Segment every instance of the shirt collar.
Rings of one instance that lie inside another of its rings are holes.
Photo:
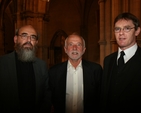
[[[130,59],[135,53],[137,49],[137,43],[134,44],[134,45],[129,48],[124,50],[125,56],[124,54],[125,60],[127,59]],[[118,57],[117,58],[121,57],[120,56],[120,52],[122,51],[119,47],[118,49]]]
[[[68,70],[71,66],[72,67],[74,68],[72,64],[71,64],[69,60],[68,61],[68,66],[67,64]],[[82,59],[79,64],[76,68],[81,67],[82,69]]]

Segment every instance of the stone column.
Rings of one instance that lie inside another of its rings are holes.
[[[141,11],[141,0],[135,0],[130,3],[135,5],[131,5],[131,13],[134,14],[140,21],[141,22],[141,14],[140,11]],[[141,32],[139,36],[137,37],[137,43],[141,46]],[[132,3],[133,2],[133,3]],[[141,24],[141,23],[140,23]],[[140,26],[141,26],[141,25]]]
[[[105,21],[105,17],[104,6],[104,2],[105,4],[104,0],[99,0],[99,2],[98,2],[100,6],[100,38],[99,42],[100,46],[100,63],[103,67],[103,61],[105,54],[105,47],[106,43],[105,38],[105,29],[104,31],[105,23],[104,25]]]
[[[111,3],[112,9],[111,8],[112,13],[112,17],[111,15],[112,19],[111,17],[112,21],[112,27],[114,30],[114,20],[116,16],[120,13],[121,13],[122,9],[121,3],[122,5],[121,1],[124,2],[121,0],[112,0],[112,5]],[[111,53],[116,51],[118,46],[117,45],[115,37],[114,32],[112,33],[111,44],[112,44],[111,49]]]
[[[3,12],[5,11],[5,5],[3,1],[3,5],[1,2],[0,5],[0,56],[4,55],[5,53],[5,48],[4,44],[5,46],[5,42],[4,39],[5,41],[4,36],[3,23],[3,14],[4,16]]]
[[[111,52],[111,47],[112,43],[111,45],[111,40],[113,32],[112,19],[111,18],[112,14],[111,13],[110,14],[112,8],[111,7],[111,1],[109,0],[106,1],[108,2],[105,2],[105,10],[104,8],[105,14],[105,23],[104,21],[105,27],[104,26],[105,36],[106,43],[105,48],[105,55],[104,53],[105,56],[104,57],[110,54]],[[107,13],[108,11],[109,13]]]

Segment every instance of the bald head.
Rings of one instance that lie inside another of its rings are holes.
[[[31,32],[32,34],[32,31],[34,35],[35,33],[37,37],[37,41],[39,39],[39,35],[37,31],[33,26],[29,24],[30,25],[25,25],[17,29],[15,34],[18,35],[19,35],[19,34],[23,29],[28,31],[29,32]],[[29,30],[30,30],[31,31],[29,31]]]

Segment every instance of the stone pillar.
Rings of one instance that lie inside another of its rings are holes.
[[[112,19],[111,18],[112,14],[111,13],[107,13],[107,12],[111,12],[111,8],[112,9],[110,5],[111,3],[111,1],[107,1],[106,3],[105,1],[105,10],[104,8],[105,14],[105,20],[104,25],[105,25],[104,29],[105,33],[105,38],[106,42],[105,49],[105,56],[104,57],[110,54],[111,52],[111,47],[112,43],[111,45],[111,40],[113,32]]]
[[[105,38],[105,29],[104,31],[105,23],[104,25],[105,21],[105,17],[104,6],[104,0],[99,0],[99,2],[98,2],[100,6],[100,38],[99,42],[100,46],[100,63],[103,67],[103,61],[105,54],[105,47],[106,43]]]
[[[139,0],[135,0],[131,2],[135,3],[133,4],[135,5],[131,5],[131,13],[133,13],[136,17],[137,15],[137,17],[140,21],[141,22],[141,18],[140,20],[141,16],[140,12],[141,10],[141,1]],[[137,42],[141,47],[141,32],[140,34],[137,38]],[[140,24],[141,24],[141,23],[140,23]]]
[[[123,1],[122,5],[123,3],[123,8],[124,12],[128,12],[129,8],[129,0],[123,0],[122,3]]]
[[[112,19],[111,17],[112,21],[112,26],[111,26],[114,30],[114,20],[116,16],[120,13],[121,13],[122,10],[121,5],[122,4],[121,1],[124,2],[121,0],[112,0],[112,5],[111,3],[112,9],[111,8],[112,13],[112,17],[111,15]],[[114,33],[112,30],[112,35],[111,42],[112,46],[111,47],[111,53],[116,51],[118,46],[117,45]]]
[[[86,49],[88,45],[88,40],[87,42],[88,38],[88,30],[86,25],[83,25],[86,23],[82,23],[82,25],[80,27],[80,32],[81,36],[84,38],[86,45]],[[88,57],[88,53],[87,55],[88,51],[86,50],[83,56],[83,57],[87,59]]]

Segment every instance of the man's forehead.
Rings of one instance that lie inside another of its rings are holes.
[[[129,19],[121,19],[119,20],[114,24],[118,23],[122,23],[120,22],[125,23],[133,23],[133,21]]]
[[[116,25],[120,25],[120,24],[125,26],[128,25],[134,25],[132,20],[121,19],[119,20],[115,23],[115,27]]]
[[[24,33],[22,32],[27,33],[31,33],[36,34],[36,33],[35,29],[31,26],[25,26],[19,29],[20,34],[21,33]]]
[[[72,35],[67,39],[70,40],[80,40],[82,39],[78,36],[76,35]]]

